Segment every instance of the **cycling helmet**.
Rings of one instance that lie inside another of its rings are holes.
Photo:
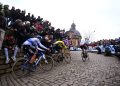
[[[42,38],[42,36],[38,35],[35,37],[41,40]]]

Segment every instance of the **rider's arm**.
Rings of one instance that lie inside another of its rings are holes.
[[[52,44],[58,44],[57,40],[55,43]]]
[[[44,51],[44,50],[38,47],[37,46],[37,50]]]
[[[63,41],[61,41],[62,45],[64,49],[67,49],[67,47]]]
[[[39,46],[44,49],[48,50],[48,48],[41,44],[41,43],[38,38],[37,42],[38,46]]]

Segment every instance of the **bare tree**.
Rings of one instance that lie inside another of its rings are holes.
[[[90,31],[86,33],[85,34],[84,38],[86,43],[88,43],[92,41],[92,36],[94,32],[95,34],[95,29],[94,31]]]

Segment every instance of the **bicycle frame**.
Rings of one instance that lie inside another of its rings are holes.
[[[35,62],[36,63],[31,65],[36,67],[39,63],[43,57],[45,57],[43,53],[42,52],[38,52],[37,50],[36,56],[41,55],[37,58],[39,59]],[[29,64],[30,64],[28,59],[29,55],[28,53],[27,55],[27,59],[25,63],[24,64],[26,64],[26,63]],[[27,65],[23,65],[25,66]],[[26,58],[25,57],[25,59],[26,59]],[[27,63],[27,62],[28,62],[29,63]]]
[[[41,53],[42,55],[38,58],[37,62],[35,62],[36,67],[38,64],[44,56],[44,55],[45,54]]]

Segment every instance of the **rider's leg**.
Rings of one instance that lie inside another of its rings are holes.
[[[83,55],[85,52],[84,47],[82,50],[83,52],[82,51]]]
[[[10,61],[8,53],[8,48],[4,48],[6,60],[6,64],[9,63],[9,59]]]
[[[23,46],[22,50],[23,48],[24,58],[28,57],[27,56],[28,50],[29,48],[25,45],[23,45]]]
[[[42,53],[42,56],[45,61],[45,63],[49,63],[48,62],[46,59],[45,54]]]
[[[14,49],[14,55],[12,57],[13,61],[16,61],[16,56],[18,51],[18,47],[16,46]]]
[[[60,60],[61,61],[63,61],[64,55],[63,56],[64,50],[65,49],[60,48],[59,51],[60,55],[61,53]]]
[[[47,64],[48,62],[46,59],[45,54],[44,54],[40,51],[38,51],[37,56],[38,60],[34,63],[37,65],[43,57],[43,59],[44,59]]]

